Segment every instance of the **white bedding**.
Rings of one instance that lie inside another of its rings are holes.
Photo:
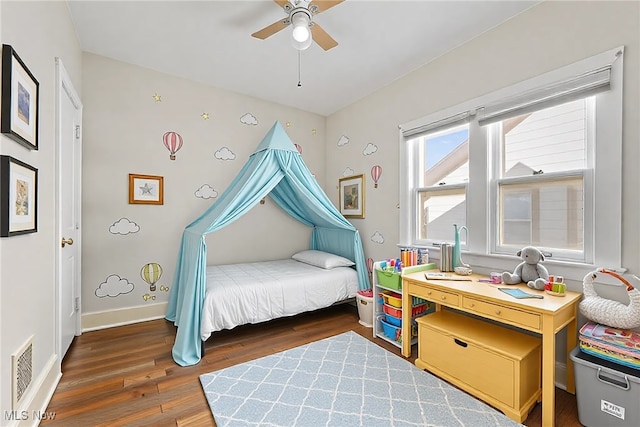
[[[320,268],[291,259],[272,261],[227,265],[207,266],[206,291],[201,324],[201,340],[207,340],[212,332],[222,330],[249,323],[256,323],[326,307],[345,299],[355,297],[358,289],[358,280],[356,270],[350,267],[340,267],[328,270]]]

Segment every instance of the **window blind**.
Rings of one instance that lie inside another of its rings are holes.
[[[549,85],[531,90],[513,97],[486,104],[479,110],[478,121],[480,125],[485,125],[499,121],[581,98],[584,98],[609,89],[611,77],[611,64],[607,66]]]
[[[407,129],[401,129],[402,134],[405,138],[428,132],[439,130],[447,127],[451,127],[469,122],[472,115],[471,111],[466,111],[432,122]]]

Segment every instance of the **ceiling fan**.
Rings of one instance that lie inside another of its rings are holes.
[[[314,16],[329,9],[343,2],[345,0],[293,0],[289,1],[285,0],[272,0],[282,7],[285,12],[288,16],[252,34],[252,36],[263,40],[291,25],[293,26],[293,30],[292,34],[294,47],[299,50],[303,50],[309,47],[313,40],[326,51],[338,45],[338,44],[332,37],[313,20]]]

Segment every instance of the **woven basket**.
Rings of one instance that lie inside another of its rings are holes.
[[[604,269],[598,269],[586,275],[583,281],[583,298],[579,304],[580,312],[591,321],[616,328],[629,329],[640,327],[640,291],[632,286],[630,282],[620,275],[612,271]],[[596,293],[593,283],[599,274],[607,274],[621,281],[626,287],[630,301],[629,306],[619,302],[601,297]]]

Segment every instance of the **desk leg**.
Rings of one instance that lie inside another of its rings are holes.
[[[575,395],[575,384],[573,363],[569,355],[572,350],[574,349],[577,344],[577,320],[575,316],[574,319],[567,325],[566,330],[567,337],[566,339],[567,351],[566,364],[567,368],[566,377],[566,388],[567,392]]]
[[[555,422],[555,336],[554,325],[552,316],[544,316],[543,320],[542,337],[542,425],[546,427],[553,427]]]
[[[411,296],[407,289],[403,292],[402,301],[402,325],[401,329],[402,339],[402,355],[407,358],[411,356],[411,305]]]

